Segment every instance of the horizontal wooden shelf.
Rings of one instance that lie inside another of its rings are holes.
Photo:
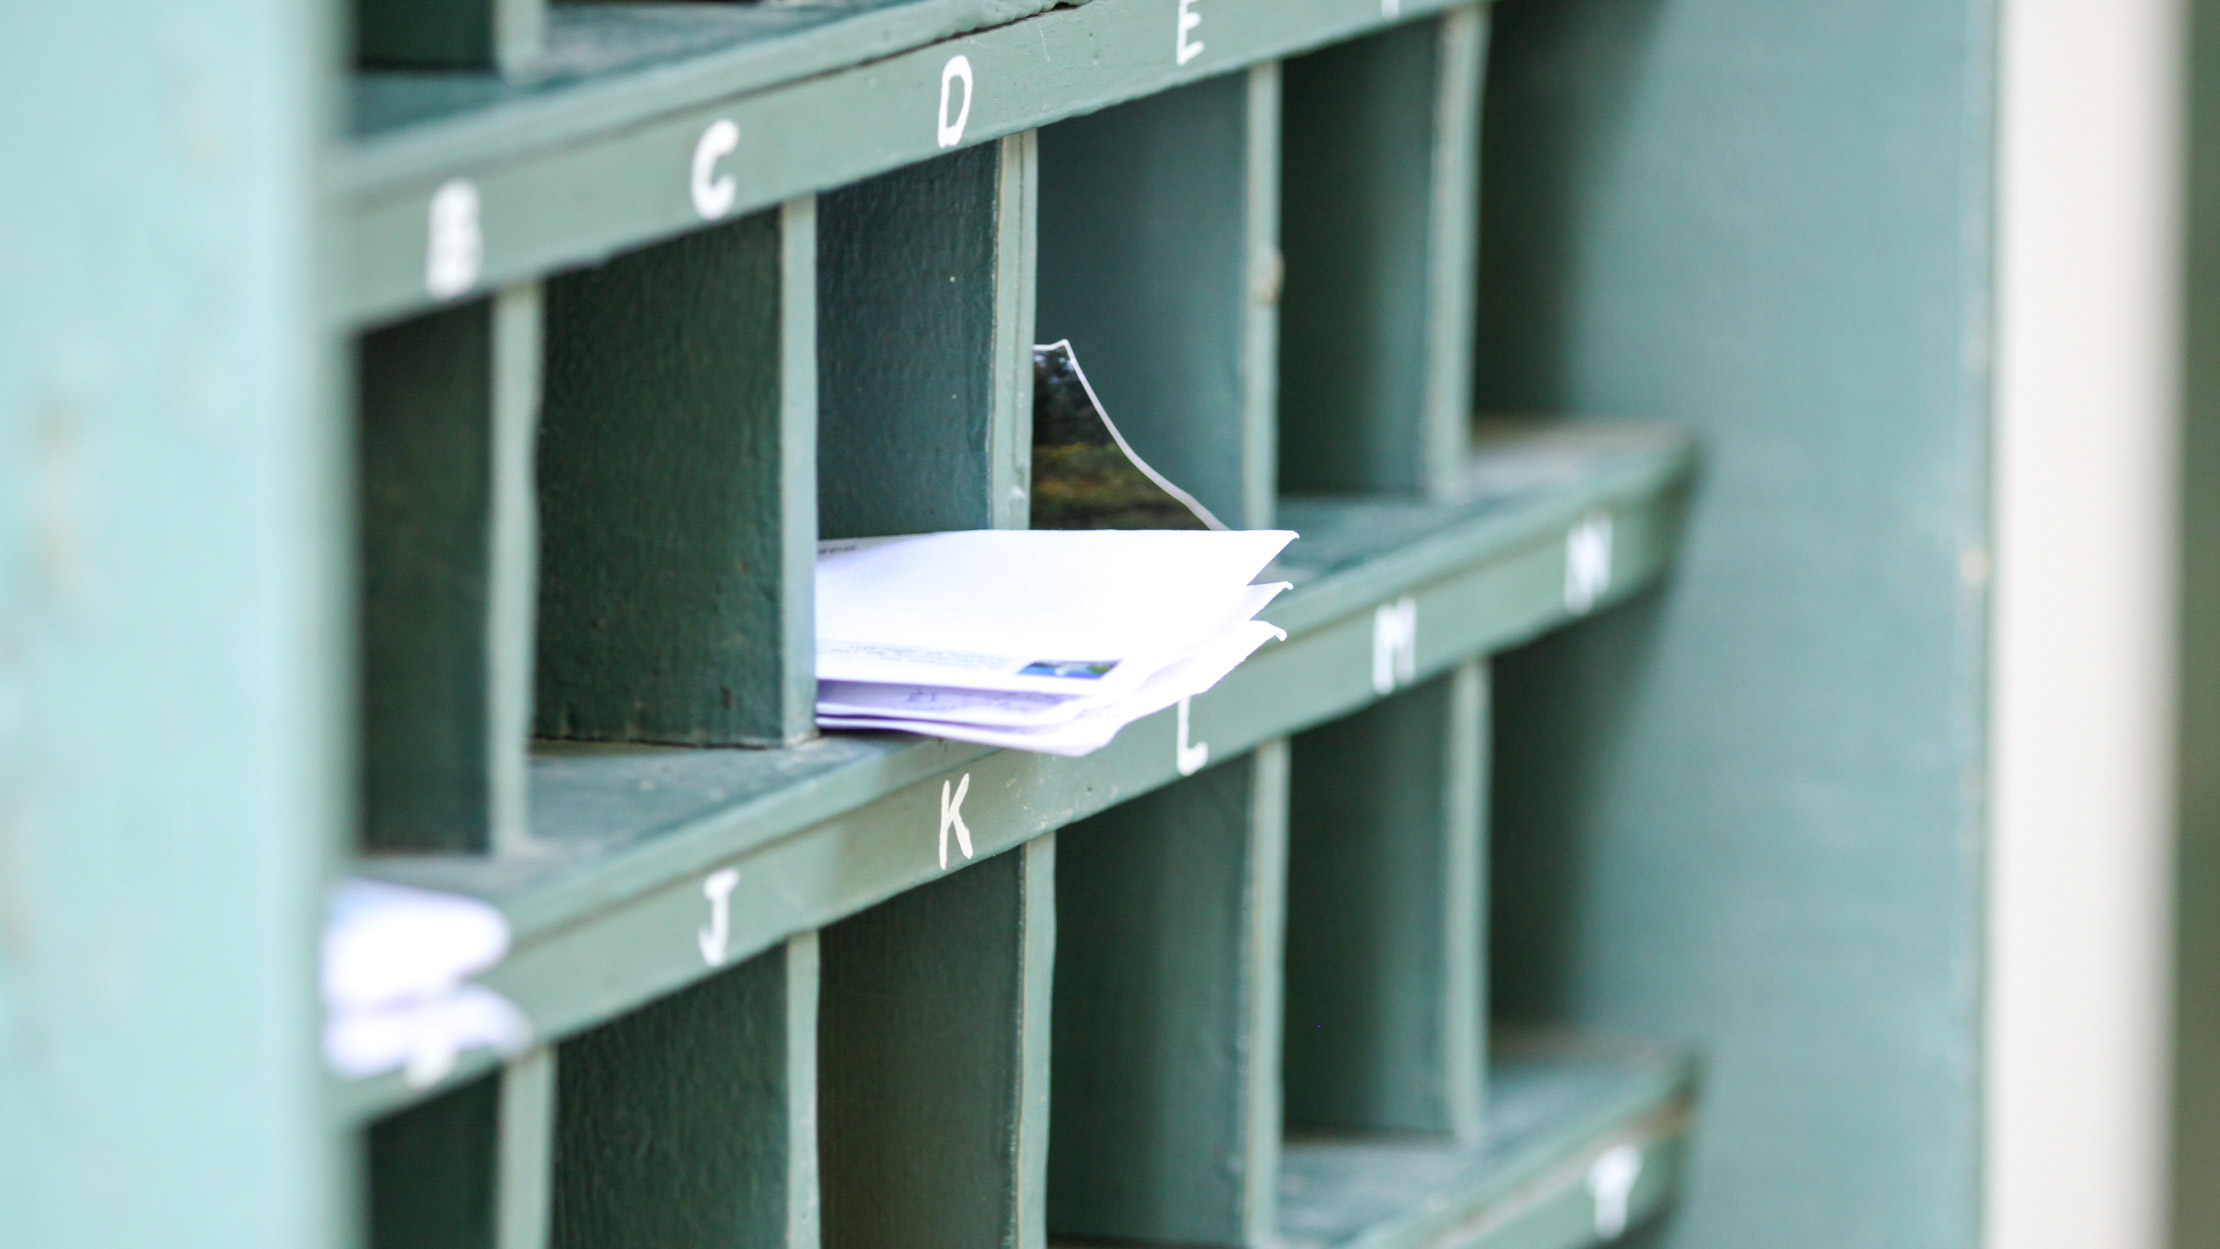
[[[337,324],[360,327],[394,319],[440,302],[427,288],[433,196],[459,179],[469,182],[469,283],[441,285],[447,298],[530,280],[741,214],[1061,119],[1444,11],[1450,0],[1403,0],[1392,22],[1380,0],[1100,0],[1007,20],[1042,8],[1038,0],[921,0],[872,6],[589,5],[554,8],[552,79],[516,85],[488,75],[362,74],[354,100],[355,130],[327,163],[329,314]],[[732,142],[716,144],[699,177],[726,187],[702,206],[695,167],[714,126]]]
[[[1612,1239],[1598,1231],[1637,1226],[1665,1206],[1678,1188],[1695,1091],[1694,1063],[1677,1055],[1512,1030],[1493,1037],[1486,1128],[1478,1141],[1456,1142],[1382,1136],[1292,1137],[1283,1144],[1277,1208],[1278,1249],[1580,1249]],[[1623,1209],[1609,1193],[1600,1220],[1594,1178],[1599,1160],[1616,1151],[1625,1183]],[[1051,1249],[1106,1249],[1121,1243],[1055,1236]]]
[[[591,110],[612,80],[653,79],[660,92],[683,91],[678,80],[689,79],[699,92],[725,96],[780,85],[1036,14],[1057,5],[1059,0],[823,0],[778,4],[704,4],[696,0],[552,4],[547,7],[544,47],[525,73],[510,78],[488,71],[371,69],[354,75],[347,127],[352,138],[370,140],[399,130],[528,101],[561,100],[561,110]]]
[[[547,746],[532,761],[533,838],[525,849],[492,857],[393,856],[368,861],[362,870],[382,878],[483,897],[503,909],[516,939],[509,957],[482,979],[519,1004],[542,1037],[566,1036],[684,986],[728,964],[965,865],[955,847],[942,868],[941,804],[963,786],[962,816],[981,859],[1176,780],[1200,743],[1216,761],[1348,712],[1472,657],[1510,646],[1654,582],[1673,554],[1694,453],[1683,435],[1662,427],[1572,422],[1482,428],[1467,499],[1450,505],[1351,497],[1283,500],[1282,521],[1305,534],[1266,575],[1296,583],[1265,615],[1290,632],[1192,704],[1185,744],[1175,710],[1132,724],[1103,752],[1073,760],[888,734],[833,734],[784,750]],[[344,1115],[366,1119],[427,1095],[393,1077],[345,1086],[336,1095]],[[1376,685],[1375,634],[1382,608],[1416,624],[1411,653]],[[737,868],[719,950],[704,954],[712,919],[704,879]],[[486,1070],[492,1056],[476,1055],[449,1082]],[[1568,574],[1568,550],[1586,547],[1587,571]]]
[[[1291,1139],[1284,1148],[1278,1211],[1283,1249],[1577,1249],[1609,1239],[1604,1232],[1638,1225],[1668,1201],[1677,1185],[1694,1092],[1694,1068],[1686,1060],[1647,1051],[1608,1052],[1561,1041],[1498,1036],[1488,1076],[1489,1103],[1485,1136],[1470,1145],[1372,1139]],[[1625,1184],[1623,1211],[1610,1191],[1598,1199],[1599,1161],[1613,1154]]]

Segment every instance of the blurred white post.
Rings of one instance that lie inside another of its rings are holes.
[[[2159,1249],[2165,1243],[2178,465],[2184,18],[2179,0],[2004,0],[2000,51],[1995,490],[1987,990],[1985,1240],[1989,1249]],[[1968,559],[1969,578],[1987,574],[1978,554]]]

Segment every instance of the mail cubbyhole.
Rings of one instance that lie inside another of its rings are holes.
[[[727,1246],[816,1246],[817,1236],[815,1036],[818,986],[817,937],[806,933],[562,1043],[558,1061],[551,1236],[553,1249],[596,1249],[616,1245],[652,1245],[669,1249],[722,1249]]]
[[[1039,1243],[1041,1172],[1047,1146],[1049,993],[1054,930],[1055,841],[1053,834],[972,863],[821,930],[822,985],[818,1037],[819,1117],[823,1244],[829,1249],[872,1249],[892,1245],[931,1249]]]
[[[1105,411],[1137,454],[1232,527],[1269,527],[1273,508],[1276,428],[1273,417],[1280,267],[1278,237],[1280,78],[1277,64],[1266,64],[1051,125],[1040,132],[1038,336],[1044,343],[1067,339]]]
[[[537,462],[542,524],[533,730],[542,738],[714,745],[767,745],[794,741],[811,731],[811,583],[816,525],[813,481],[815,211],[807,198],[556,277],[547,283],[546,391]]]
[[[1301,492],[1374,492],[1443,497],[1461,490],[1471,398],[1471,327],[1475,276],[1479,92],[1487,21],[1485,7],[1459,9],[1285,62],[1282,224],[1287,279],[1281,311],[1279,481],[1285,490]]]
[[[823,537],[839,538],[1024,525],[1030,445],[1034,159],[1034,137],[1028,133],[958,151],[826,193],[819,198],[819,326],[818,505]]]
[[[1488,691],[1485,665],[1473,661],[1293,738],[1289,810],[1284,1079],[1286,1120],[1291,1131],[1388,1132],[1470,1139],[1479,1133],[1485,1065],[1485,819]]]
[[[357,66],[372,70],[414,70],[499,72],[515,78],[533,75],[546,53],[547,0],[353,0],[351,33]]]
[[[1248,1247],[1272,1242],[1279,1159],[1279,980],[1285,861],[1287,744],[1274,742],[1061,830],[1058,835],[1057,922],[1047,1202],[1048,1230],[1057,1237]]]
[[[366,1205],[369,1249],[496,1249],[498,1141],[501,1094],[501,1077],[490,1074],[373,1123],[363,1132],[364,1174],[368,1185]]]
[[[484,851],[522,825],[530,653],[531,537],[530,439],[537,390],[538,288],[525,287],[361,334],[355,348],[356,503],[360,841],[366,851]]]

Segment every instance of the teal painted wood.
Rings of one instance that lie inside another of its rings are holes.
[[[1476,1138],[1481,1128],[1484,1054],[1484,853],[1488,715],[1485,667],[1470,661],[1450,673],[1294,738],[1290,802],[1285,1058],[1286,1118],[1292,1129],[1369,1130]]]
[[[1483,406],[1518,411],[1639,411],[1688,420],[1705,441],[1705,471],[1686,556],[1669,593],[1497,661],[1496,964],[1499,1008],[1608,1032],[1683,1037],[1707,1055],[1701,1176],[1658,1244],[1723,1249],[1802,1243],[1928,1249],[1980,1242],[1983,811],[1986,593],[1964,570],[1984,561],[1988,534],[1990,265],[1995,5],[1885,1],[1857,11],[1754,10],[1722,0],[1573,1],[1498,8],[1486,130],[1480,364]]]
[[[1030,526],[1033,402],[1035,383],[1033,349],[1037,341],[1039,229],[1039,157],[1037,132],[1025,131],[999,141],[1001,169],[997,187],[997,243],[995,285],[995,327],[991,373],[994,390],[989,435],[991,523],[994,527],[1023,529]]]
[[[1447,11],[1441,20],[1439,86],[1435,115],[1434,174],[1430,188],[1429,251],[1423,441],[1432,492],[1438,497],[1454,497],[1462,491],[1471,444],[1474,383],[1471,347],[1474,335],[1479,252],[1482,112],[1492,3],[1472,3]]]
[[[2220,339],[2220,123],[2220,13],[2209,0],[2189,5],[2190,102],[2188,107],[2187,246],[2184,371],[2179,524],[2181,528],[2177,820],[2172,1042],[2171,1233],[2175,1249],[2196,1249],[2220,1243],[2220,1191],[2209,1178],[2220,1171],[2220,645],[2220,496],[2211,488],[2220,478],[2220,359],[2208,347]]]
[[[1280,480],[1293,490],[1382,490],[1450,498],[1463,483],[1471,394],[1468,346],[1474,254],[1479,86],[1485,39],[1484,10],[1471,8],[1292,60],[1285,67],[1284,247],[1288,272],[1282,314]]]
[[[386,1119],[368,1128],[368,1249],[494,1249],[496,1221],[496,1160],[502,1081],[490,1074]]]
[[[1283,75],[1281,63],[1272,60],[1252,67],[1248,73],[1246,229],[1250,267],[1250,304],[1245,321],[1242,370],[1245,381],[1243,478],[1244,525],[1252,529],[1277,526],[1279,454],[1279,392],[1280,306],[1284,287],[1285,265],[1280,240],[1282,161]]]
[[[553,1206],[553,1172],[557,1125],[557,1059],[554,1047],[537,1046],[501,1067],[495,1168],[494,1249],[544,1249],[548,1245]]]
[[[1487,1138],[1462,1144],[1375,1136],[1295,1137],[1288,1142],[1281,1184],[1283,1244],[1292,1249],[1578,1249],[1616,1239],[1599,1235],[1596,1166],[1606,1154],[1621,1151],[1611,1166],[1633,1165],[1623,1227],[1638,1230],[1674,1198],[1685,1164],[1694,1091],[1691,1065],[1668,1055],[1586,1046],[1568,1040],[1515,1035],[1503,1038],[1488,1077],[1496,1096]],[[1606,1230],[1617,1211],[1603,1211]]]
[[[818,1041],[823,1239],[829,1249],[888,1245],[1036,1248],[1043,1243],[1040,1194],[1046,1105],[1048,977],[1054,951],[1054,838],[1046,837],[907,892],[821,933],[823,974]]]
[[[1270,412],[1272,377],[1254,372],[1250,321],[1271,315],[1273,303],[1258,297],[1259,267],[1277,240],[1260,232],[1272,220],[1269,207],[1251,203],[1258,190],[1277,199],[1277,185],[1260,186],[1252,164],[1277,162],[1277,99],[1239,72],[1050,126],[1041,132],[1040,336],[1045,342],[1068,338],[1104,407],[1140,456],[1230,523],[1261,528],[1271,515],[1271,465],[1250,462],[1270,449],[1251,428],[1251,413]],[[1251,118],[1256,103],[1274,109],[1268,119]]]
[[[806,934],[563,1044],[553,1244],[558,1249],[634,1244],[680,1249],[761,1245],[807,1247],[817,1244],[814,1122],[817,938]]]
[[[939,783],[973,775],[966,816],[980,846],[1012,846],[1177,778],[1177,713],[1168,710],[1127,729],[1105,752],[1076,761],[880,735],[833,735],[780,753],[571,748],[536,760],[535,833],[550,853],[501,861],[383,860],[371,869],[387,878],[483,896],[504,908],[519,943],[487,979],[524,1006],[541,1035],[565,1035],[698,979],[703,879],[725,865],[743,868],[731,905],[733,951],[747,954],[935,878]],[[1265,649],[1192,705],[1191,737],[1223,757],[1360,708],[1378,697],[1372,685],[1375,608],[1410,596],[1419,621],[1412,679],[1425,680],[1475,655],[1522,641],[1574,617],[1564,598],[1570,535],[1607,516],[1614,534],[1608,586],[1590,609],[1614,602],[1659,578],[1674,546],[1689,459],[1686,444],[1659,430],[1571,428],[1493,447],[1473,479],[1492,493],[1453,508],[1409,502],[1289,501],[1287,517],[1308,535],[1274,569],[1297,584],[1269,613],[1295,636]],[[395,1078],[347,1086],[336,1095],[350,1117],[416,1097]]]
[[[363,845],[372,850],[484,850],[491,842],[493,772],[491,762],[493,496],[494,304],[484,300],[365,336],[358,348],[359,396],[357,422],[362,588],[360,593]]]
[[[528,73],[541,56],[545,44],[546,0],[357,0],[353,7],[355,55],[363,67],[429,70],[487,70],[519,75]]]
[[[356,76],[348,129],[357,135],[370,135],[500,103],[530,98],[552,81],[566,84],[653,68],[664,92],[672,90],[674,75],[689,86],[712,83],[722,95],[755,90],[878,59],[956,35],[1011,21],[1052,6],[1054,0],[839,0],[801,5],[747,3],[701,4],[621,0],[553,0],[544,13],[545,47],[506,82],[487,75],[375,72]]]
[[[481,850],[518,841],[528,828],[526,758],[531,703],[532,625],[538,551],[530,469],[540,400],[541,310],[538,286],[525,284],[482,302],[367,335],[358,342],[358,534],[362,547],[360,708],[364,847],[374,850]]]
[[[1011,478],[1015,445],[1030,446],[1030,327],[1020,324],[1016,279],[1030,272],[1021,254],[1030,240],[1032,143],[1025,137],[1009,143],[972,148],[830,193],[821,200],[819,326],[818,496],[822,534],[834,538],[993,527],[1025,485]],[[1011,344],[1023,339],[1026,388],[1021,397],[1010,379],[1019,364]],[[1013,445],[1013,426],[1027,435]]]
[[[806,193],[837,187],[943,155],[942,124],[962,120],[954,145],[976,145],[1184,84],[1196,82],[1387,25],[1377,0],[1196,0],[1203,23],[1188,33],[1203,49],[1182,63],[1174,36],[1180,12],[1162,0],[1093,0],[1085,4],[764,90],[751,88],[714,56],[655,63],[653,69],[481,102],[466,85],[414,79],[402,90],[433,94],[422,106],[436,111],[460,94],[464,109],[444,120],[345,145],[334,157],[328,191],[335,205],[329,315],[345,324],[376,323],[439,302],[425,284],[431,198],[441,187],[463,178],[478,194],[482,284],[504,284],[582,264],[703,226],[692,192],[694,159],[711,127],[729,120],[743,140],[712,168],[735,179],[733,211],[745,213]],[[943,111],[943,75],[958,56],[970,65],[978,98],[967,114],[956,76]],[[1440,0],[1403,0],[1403,21],[1441,10]]]
[[[812,203],[805,200],[556,280],[548,288],[549,389],[538,464],[544,542],[535,723],[541,737],[707,744],[768,744],[796,741],[814,728],[812,572],[816,537],[814,232]]]
[[[1279,1164],[1279,998],[1287,807],[1286,743],[1276,742],[1073,825],[1058,833],[1057,924],[1048,1225],[1058,1235],[1237,1247],[1271,1243]]]
[[[1057,941],[1055,919],[1056,839],[1051,835],[1027,843],[1023,852],[1025,914],[1020,972],[1023,995],[1018,1034],[1018,1111],[1015,1177],[1016,1244],[1019,1249],[1046,1249],[1047,1166],[1050,1141],[1053,974]]]
[[[353,1224],[348,1137],[332,1130],[322,1093],[315,972],[320,883],[352,842],[351,493],[341,343],[317,327],[315,230],[323,128],[321,67],[339,59],[322,9],[268,0],[210,0],[191,9],[129,0],[114,5],[0,8],[0,108],[19,121],[0,132],[0,268],[9,275],[0,315],[0,732],[0,1156],[0,1243],[16,1249],[122,1246],[341,1245]]]
[[[487,518],[489,557],[485,631],[487,695],[485,718],[489,841],[496,852],[522,846],[529,838],[528,744],[532,730],[538,581],[541,561],[535,471],[545,352],[542,289],[536,282],[505,290],[495,297],[493,312],[493,384],[489,446],[490,493]]]

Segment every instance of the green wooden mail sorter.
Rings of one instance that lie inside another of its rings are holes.
[[[345,119],[317,141],[313,315],[330,348],[302,364],[325,381],[353,502],[318,521],[354,569],[325,667],[343,804],[288,835],[325,838],[289,887],[303,915],[324,879],[348,871],[484,897],[508,916],[516,946],[483,980],[523,1009],[535,1041],[514,1056],[475,1052],[430,1088],[394,1076],[314,1085],[304,1130],[335,1161],[301,1233],[319,1244],[1044,1245],[1054,1238],[1230,1245],[1587,1244],[1642,1219],[1670,1196],[1692,1096],[1686,1065],[1643,1049],[1540,1043],[1493,1056],[1486,1039],[1484,869],[1489,655],[1641,591],[1671,563],[1692,457],[1681,435],[1547,423],[1474,430],[1469,401],[1486,7],[1426,0],[1097,0],[1079,5],[950,0],[788,6],[362,2],[352,16],[357,70],[327,76]],[[1207,695],[1133,726],[1099,755],[1068,761],[930,741],[812,733],[809,570],[817,538],[1025,523],[1033,342],[1070,337],[1135,446],[1227,517],[1304,532],[1273,574],[1296,586],[1269,614],[1291,634]],[[942,817],[957,786],[973,845],[944,864]],[[1624,1192],[1597,1186],[1604,1158],[1639,1160]],[[280,1016],[313,1046],[309,997]]]

